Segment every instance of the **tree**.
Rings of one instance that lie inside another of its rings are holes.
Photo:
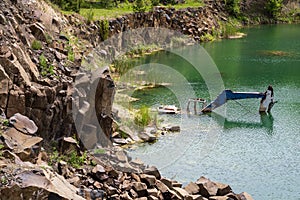
[[[146,0],[135,0],[133,4],[133,11],[136,12],[145,12],[147,8],[146,3],[147,3]]]
[[[236,17],[238,17],[240,14],[240,0],[226,0],[225,2],[226,6],[226,10],[227,10],[229,14],[234,15]]]
[[[276,18],[278,17],[282,8],[283,0],[268,0],[266,5],[266,9],[268,13],[271,17]]]

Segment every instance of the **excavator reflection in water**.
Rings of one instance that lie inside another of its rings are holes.
[[[248,128],[252,129],[265,128],[265,129],[269,135],[273,135],[273,125],[274,119],[271,113],[259,113],[260,115],[260,122],[253,122],[241,121],[237,121],[229,120],[221,115],[220,115],[216,113],[209,113],[208,115],[212,117],[221,127],[222,125],[224,129],[243,128]]]

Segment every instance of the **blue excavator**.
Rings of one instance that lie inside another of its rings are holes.
[[[250,98],[259,98],[261,99],[260,103],[259,112],[270,112],[273,106],[277,101],[274,101],[274,94],[272,86],[270,85],[267,90],[266,92],[234,92],[231,90],[225,90],[220,93],[217,97],[217,98],[207,105],[204,106],[201,111],[203,113],[211,112],[215,109],[221,106],[227,102],[229,100],[249,99]]]

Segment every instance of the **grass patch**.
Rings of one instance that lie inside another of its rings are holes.
[[[181,9],[189,7],[195,7],[193,8],[202,7],[204,4],[202,0],[185,0],[187,1],[183,4],[178,4],[170,6],[173,7],[176,9]]]
[[[42,43],[38,40],[34,40],[31,45],[31,48],[35,50],[39,50],[42,49]]]
[[[73,167],[77,169],[81,167],[84,163],[87,157],[87,153],[85,151],[82,156],[78,156],[77,154],[78,153],[74,151],[70,153],[67,157],[67,163],[68,163]]]
[[[54,67],[55,66],[51,65],[49,67],[47,59],[44,55],[45,54],[41,54],[39,57],[39,62],[41,69],[41,75],[43,76],[47,76],[48,74],[50,75],[54,75]]]
[[[149,108],[145,105],[141,107],[135,115],[134,120],[135,124],[139,125],[140,126],[144,126],[142,127],[146,126],[150,123],[151,119],[149,111]]]
[[[118,7],[113,6],[113,7],[104,8],[100,8],[96,6],[89,8],[81,8],[79,14],[86,17],[91,14],[91,10],[92,8],[93,15],[93,19],[95,20],[99,20],[110,19],[122,16],[131,13],[135,12],[133,8],[134,4],[132,3],[127,3],[125,2],[123,3],[118,4]],[[194,8],[203,6],[204,4],[202,0],[186,0],[185,4],[165,5],[158,4],[158,6],[168,7],[172,7],[176,9],[181,9],[190,7]],[[152,10],[153,6],[150,4],[146,6],[144,11],[147,12]],[[63,11],[64,14],[71,14],[75,12],[66,11]]]
[[[52,166],[56,163],[62,161],[66,161],[68,164],[77,169],[81,167],[83,165],[87,158],[87,152],[84,152],[83,155],[79,156],[78,155],[76,151],[73,151],[71,152],[67,155],[60,155],[58,151],[55,148],[54,151],[50,154],[48,164]]]
[[[109,19],[114,18],[127,14],[132,13],[133,11],[131,7],[132,6],[123,6],[125,7],[120,6],[119,8],[111,8],[107,9],[103,8],[93,8],[93,14],[94,12],[93,19],[96,20],[103,20],[109,18]],[[84,9],[80,9],[80,15],[85,16],[89,16],[90,10],[91,9],[82,8]],[[68,12],[67,14],[69,14]]]
[[[94,149],[94,154],[105,154],[106,152],[106,150],[104,149]]]

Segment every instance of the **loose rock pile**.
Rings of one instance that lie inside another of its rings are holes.
[[[5,146],[0,149],[1,156],[0,161],[0,193],[1,199],[13,199],[32,198],[37,199],[54,197],[62,199],[122,199],[126,200],[137,199],[192,199],[203,200],[207,199],[214,200],[226,199],[243,200],[251,200],[252,198],[248,193],[235,194],[229,185],[211,181],[205,177],[201,177],[194,183],[192,182],[183,187],[179,182],[162,177],[160,173],[156,167],[148,167],[138,160],[133,160],[122,151],[115,149],[107,149],[100,154],[91,155],[89,153],[81,166],[74,167],[72,164],[61,159],[57,160],[49,165],[51,155],[39,150],[36,145],[43,139],[32,135],[37,129],[35,124],[26,117],[19,114],[17,114],[10,118],[10,124],[12,127],[5,128],[1,136],[0,144]],[[72,139],[65,138],[65,142],[70,142],[81,155],[79,147],[73,143]],[[110,163],[115,163],[114,167]],[[5,120],[1,117],[1,121]]]

